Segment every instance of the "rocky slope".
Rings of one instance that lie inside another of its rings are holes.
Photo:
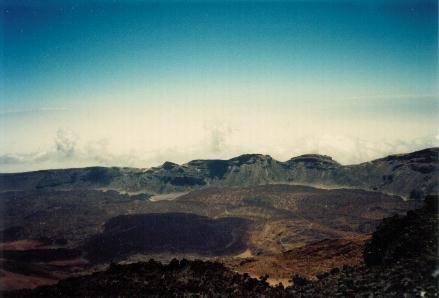
[[[438,223],[437,197],[427,197],[425,206],[419,210],[411,211],[404,217],[394,217],[384,221],[373,235],[371,240],[365,249],[365,266],[335,268],[325,273],[317,274],[318,281],[311,281],[298,275],[291,276],[294,285],[286,288],[282,286],[270,287],[267,282],[268,276],[261,277],[259,280],[230,271],[221,264],[198,261],[174,260],[167,266],[153,261],[128,265],[113,265],[106,271],[83,277],[67,279],[54,286],[45,286],[34,289],[5,293],[5,297],[69,297],[98,296],[144,296],[159,297],[163,296],[178,297],[184,296],[223,297],[237,296],[242,297],[438,297],[437,255]]]
[[[265,185],[242,187],[210,187],[192,191],[172,200],[151,201],[146,194],[128,195],[113,191],[86,190],[37,190],[0,193],[0,209],[2,213],[3,229],[0,233],[0,250],[8,252],[0,257],[0,288],[7,289],[23,288],[56,282],[69,276],[93,272],[96,268],[100,270],[110,262],[140,262],[152,258],[167,262],[175,257],[183,258],[224,259],[239,257],[241,262],[243,253],[256,260],[252,263],[236,267],[238,272],[248,272],[255,276],[275,272],[270,279],[288,279],[288,270],[311,275],[323,268],[330,268],[335,263],[353,265],[359,260],[358,246],[354,240],[363,238],[373,231],[382,218],[406,212],[420,204],[380,193],[353,189],[319,189],[307,186],[270,184]],[[312,260],[290,258],[291,253],[299,256],[302,252],[307,255],[314,255]],[[325,249],[331,249],[335,256],[325,259]],[[284,262],[288,265],[287,271],[275,269]]]
[[[364,256],[365,265],[358,267],[345,267],[340,270],[336,268],[329,273],[321,275],[318,282],[310,282],[304,279],[296,279],[300,281],[293,287],[289,288],[289,294],[301,297],[343,297],[347,296],[366,297],[437,297],[439,293],[438,254],[439,225],[438,204],[439,197],[435,196],[428,196],[423,208],[408,212],[406,216],[396,216],[385,219],[373,234],[371,240],[365,245]]]
[[[338,188],[342,187],[381,191],[390,194],[394,194],[413,199],[422,199],[425,195],[432,194],[438,191],[438,164],[439,148],[431,148],[407,154],[393,155],[361,164],[343,166],[327,156],[309,154],[293,158],[285,162],[278,161],[267,155],[253,154],[247,154],[227,160],[196,160],[180,165],[170,162],[166,162],[161,166],[148,169],[94,167],[79,169],[51,170],[12,174],[0,174],[0,191],[18,190],[53,189],[61,190],[82,189],[112,189],[124,192],[143,192],[153,194],[180,192],[211,186],[242,186],[285,183],[310,185],[320,187]]]
[[[354,234],[371,232],[382,218],[413,209],[417,204],[410,201],[402,201],[399,197],[361,190],[347,189],[319,189],[305,186],[289,185],[262,185],[264,186],[209,188],[197,190],[181,196],[173,200],[152,202],[145,197],[122,195],[114,191],[81,190],[61,191],[44,190],[21,192],[0,192],[0,206],[4,230],[0,232],[0,242],[10,242],[28,240],[38,240],[42,238],[65,240],[67,247],[73,248],[83,246],[86,239],[104,232],[105,223],[119,221],[127,225],[131,232],[141,233],[148,230],[139,228],[149,221],[156,222],[167,219],[174,212],[185,216],[172,216],[173,223],[184,219],[183,223],[192,225],[198,222],[192,215],[210,218],[206,222],[218,227],[219,219],[233,223],[232,218],[240,218],[246,221],[250,221],[248,225],[233,224],[237,228],[230,229],[220,228],[225,238],[229,233],[242,236],[241,227],[249,236],[246,245],[256,253],[276,253],[326,238],[339,238]],[[171,240],[178,226],[167,229],[165,225],[159,225],[156,230],[166,234],[165,238]],[[118,235],[117,229],[109,229],[102,236]],[[153,234],[143,233],[143,237],[152,239]],[[138,239],[134,233],[129,239]],[[169,242],[164,246],[174,245]],[[135,248],[139,245],[131,243]]]
[[[69,279],[62,281],[55,286],[50,287],[46,286],[31,290],[25,290],[8,293],[4,297],[130,297],[230,297],[234,296],[255,297],[263,295],[274,297],[283,295],[283,288],[271,288],[266,281],[252,278],[247,275],[240,275],[225,268],[222,264],[209,262],[180,260],[174,260],[166,265],[150,260],[149,262],[126,265],[113,265],[106,271],[83,277]]]
[[[333,267],[348,266],[356,266],[363,263],[363,250],[365,241],[371,236],[367,235],[360,235],[360,236],[348,238],[326,239],[308,244],[274,255],[265,255],[227,259],[221,259],[221,262],[234,271],[244,274],[247,273],[254,277],[269,275],[268,281],[272,286],[281,283],[288,286],[291,282],[291,275],[298,274],[314,281],[317,275],[322,272],[330,271]]]

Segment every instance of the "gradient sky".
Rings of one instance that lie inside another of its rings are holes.
[[[169,160],[181,163],[197,158],[227,158],[250,152],[269,154],[281,160],[303,153],[329,154],[342,163],[355,163],[393,153],[405,152],[438,145],[438,9],[436,1],[217,1],[36,1],[3,0],[1,17],[0,172],[92,165],[109,165],[147,167]]]

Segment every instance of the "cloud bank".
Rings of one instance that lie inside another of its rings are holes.
[[[260,101],[256,99],[241,101],[230,100],[220,101],[202,101],[183,96],[181,100],[131,101],[119,101],[108,104],[109,99],[91,101],[86,106],[70,107],[66,110],[8,114],[0,117],[0,172],[17,172],[43,169],[94,166],[120,166],[146,168],[159,165],[166,161],[184,163],[194,159],[228,159],[245,153],[256,153],[267,154],[282,162],[298,155],[312,153],[329,155],[342,164],[352,164],[364,162],[391,154],[410,152],[426,148],[439,146],[438,111],[438,101],[433,99],[391,100],[384,102],[377,100],[359,101],[349,100],[338,102],[312,100],[292,101]]]
[[[15,172],[55,168],[62,168],[92,166],[120,166],[146,168],[159,165],[166,161],[171,161],[179,163],[184,163],[194,159],[227,159],[245,153],[257,153],[268,154],[277,159],[283,161],[302,154],[313,153],[329,155],[343,164],[355,164],[386,156],[390,154],[410,152],[426,148],[439,146],[439,137],[431,135],[410,140],[384,141],[373,141],[342,135],[328,134],[303,138],[292,138],[282,143],[269,143],[261,144],[256,152],[252,144],[238,143],[234,142],[234,131],[230,127],[205,125],[206,134],[201,142],[186,147],[172,146],[158,150],[144,150],[140,148],[127,153],[116,153],[111,151],[110,140],[105,138],[83,143],[77,133],[71,130],[62,129],[58,130],[53,138],[52,146],[46,150],[32,152],[20,154],[6,154],[0,155],[0,172]]]

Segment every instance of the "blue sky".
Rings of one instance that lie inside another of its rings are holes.
[[[94,164],[149,166],[167,159],[183,162],[193,158],[218,157],[225,158],[247,151],[266,153],[281,159],[308,151],[330,154],[344,162],[357,162],[396,150],[410,150],[436,144],[438,112],[437,9],[436,1],[101,1],[6,1],[1,4],[2,10],[2,83],[0,122],[2,131],[0,169],[6,171]],[[58,137],[66,134],[75,145],[74,156],[63,157],[57,150]],[[101,144],[92,157],[86,149]],[[211,143],[218,143],[218,133],[222,145],[211,149]],[[359,155],[359,147],[371,148]],[[304,139],[311,144],[303,148]],[[337,139],[344,139],[337,148]]]

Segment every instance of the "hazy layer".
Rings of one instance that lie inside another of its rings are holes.
[[[279,160],[286,160],[294,156],[307,153],[317,153],[329,155],[344,164],[357,163],[395,153],[401,153],[439,145],[436,116],[428,114],[432,111],[420,113],[407,111],[393,112],[393,107],[382,107],[382,113],[370,113],[363,104],[350,101],[351,105],[335,106],[314,103],[295,105],[282,104],[276,105],[260,103],[256,104],[189,103],[185,102],[149,105],[121,103],[115,108],[99,104],[74,109],[18,112],[2,115],[4,122],[1,128],[12,127],[2,131],[1,147],[4,152],[0,160],[0,171],[21,171],[35,169],[95,165],[148,167],[160,164],[166,160],[183,163],[193,159],[214,158],[228,158],[245,153],[258,153],[269,154]],[[437,108],[432,105],[433,113]]]
[[[438,144],[438,128],[437,1],[278,1],[274,2],[258,1],[125,1],[119,4],[106,1],[6,1],[1,3],[0,132],[0,171],[11,171],[92,165],[111,165],[147,167],[166,161],[184,162],[197,158],[228,158],[242,153],[259,152],[284,160],[301,153],[319,153],[331,155],[342,163],[356,163],[392,153],[412,151]]]

